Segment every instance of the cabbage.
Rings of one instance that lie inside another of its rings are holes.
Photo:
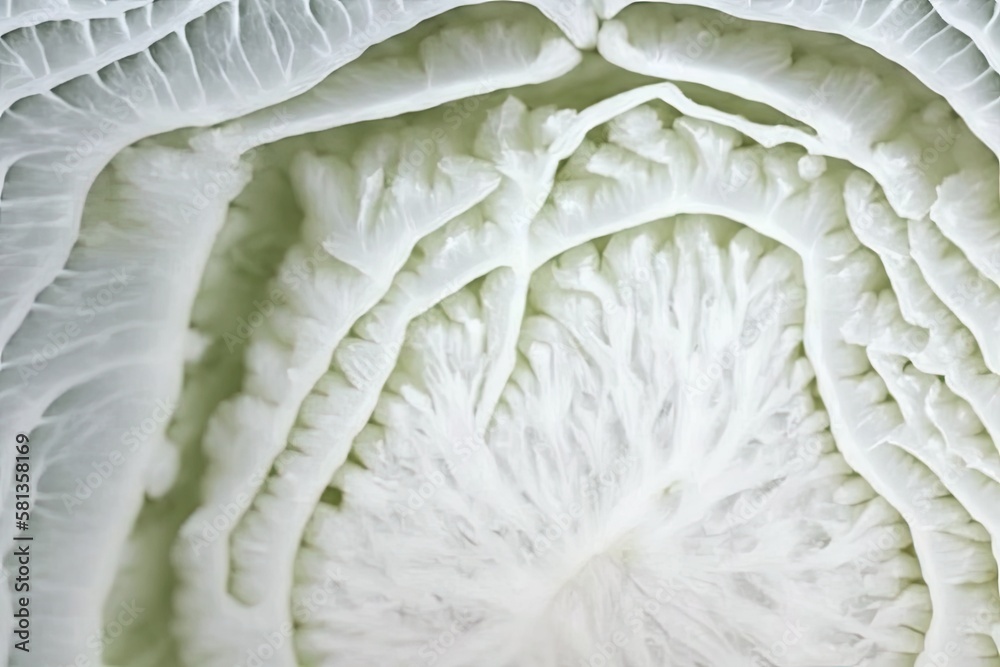
[[[827,2],[695,0],[693,4],[552,0],[517,3],[145,0],[13,2],[0,5],[0,529],[5,537],[4,656],[12,667],[292,667],[297,666],[674,667],[1000,666],[1000,177],[1000,5],[986,0]]]

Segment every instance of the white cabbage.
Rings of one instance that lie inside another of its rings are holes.
[[[0,526],[4,538],[3,657],[13,667],[472,667],[1000,667],[1000,638],[1000,7],[995,0],[695,0],[691,3],[560,0],[463,5],[449,0],[6,0],[0,6]],[[17,487],[16,435],[30,439],[29,488]],[[30,534],[30,592],[18,587],[19,551]],[[30,653],[15,615],[28,595]],[[15,523],[26,502],[31,528]]]

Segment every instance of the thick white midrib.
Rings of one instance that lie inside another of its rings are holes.
[[[295,136],[342,127],[350,124],[399,116],[405,114],[433,109],[449,102],[520,86],[543,83],[566,74],[580,62],[583,55],[576,51],[576,57],[554,62],[546,50],[556,48],[559,39],[552,34],[545,43],[540,56],[549,55],[549,60],[536,60],[528,71],[513,70],[496,74],[488,72],[489,78],[477,77],[423,89],[418,97],[407,91],[401,94],[394,93],[378,103],[358,108],[349,105],[330,107],[324,104],[328,99],[340,97],[336,85],[326,86],[322,83],[299,96],[223,125],[219,130],[217,142],[234,150],[247,151],[264,144]],[[320,111],[311,115],[292,118],[274,128],[274,120],[289,113],[284,107],[292,107],[299,99],[308,99],[311,107],[319,107]],[[567,53],[572,47],[566,43]]]
[[[710,86],[715,89],[755,102],[773,107],[787,116],[811,125],[817,133],[815,137],[799,129],[781,125],[774,126],[755,124],[763,128],[773,128],[775,136],[768,137],[772,142],[768,147],[782,141],[791,141],[806,148],[810,153],[843,160],[863,168],[875,178],[898,214],[905,200],[905,195],[896,191],[890,174],[876,163],[870,146],[863,146],[853,143],[843,145],[829,139],[828,135],[835,134],[835,117],[827,115],[823,110],[819,110],[814,118],[803,118],[798,111],[799,106],[794,98],[766,87],[767,82],[756,82],[752,85],[746,85],[745,80],[722,71],[713,71],[708,79],[686,75],[684,69],[673,69],[662,63],[637,63],[633,58],[621,57],[601,51],[608,61],[631,71],[668,80],[676,80]],[[627,47],[637,51],[641,56],[646,54],[630,43],[626,43]],[[730,117],[750,122],[735,114],[725,114]],[[613,44],[620,48],[622,44]]]
[[[475,414],[475,422],[478,435],[485,437],[489,426],[517,360],[517,343],[527,302],[531,273],[525,267],[516,265],[512,267],[514,283],[510,301],[507,305],[506,325],[481,386]],[[505,260],[520,253],[515,250]]]
[[[150,403],[157,398],[170,402],[179,392],[181,383],[184,333],[187,328],[187,318],[170,316],[179,313],[190,313],[197,289],[197,279],[172,282],[172,302],[160,304],[159,320],[151,323],[139,318],[150,310],[143,302],[130,302],[132,323],[115,323],[108,330],[118,332],[133,327],[162,326],[175,331],[175,335],[165,339],[170,344],[158,351],[151,350],[133,354],[114,362],[91,366],[81,365],[75,374],[65,373],[45,387],[35,380],[41,388],[28,400],[19,401],[16,422],[28,433],[45,421],[44,413],[56,398],[98,376],[128,368],[145,377],[154,378],[163,382],[148,398]],[[91,544],[75,545],[82,553],[103,554],[104,558],[96,558],[90,572],[102,595],[90,599],[89,603],[97,605],[92,614],[75,619],[80,637],[88,633],[100,634],[100,607],[109,591],[128,537],[125,527],[133,522],[146,490],[141,482],[128,486],[126,472],[120,471],[114,481],[94,491],[93,503],[99,502],[98,494],[116,493],[119,501],[115,504],[119,515],[102,515],[101,530],[105,537]],[[198,237],[173,238],[168,250],[156,256],[168,261],[172,255],[193,255],[195,263],[204,266],[210,251],[210,243],[198,243]],[[156,461],[158,439],[154,438],[138,451],[127,456],[124,470],[144,474]],[[221,225],[224,218],[225,202],[213,201],[204,212],[201,242],[211,237],[211,233]],[[83,434],[83,441],[93,444],[94,460],[104,460],[115,442],[97,429],[92,433]],[[70,647],[66,641],[41,649],[47,651],[72,650],[85,657],[95,648],[91,645]],[[122,308],[101,311],[96,317],[113,320],[121,317]],[[57,458],[67,443],[51,443],[50,454]],[[65,541],[66,537],[58,532],[50,532],[56,541]],[[48,369],[57,368],[63,357],[57,357]],[[135,422],[143,419],[137,408],[127,408],[137,415]],[[21,654],[15,654],[14,664],[20,664]],[[65,518],[58,515],[49,519],[57,522]],[[5,526],[8,542],[12,535]],[[76,314],[68,313],[71,322]]]
[[[877,33],[876,27],[860,28],[851,21],[816,12],[811,5],[798,7],[792,2],[786,4],[783,12],[761,12],[753,7],[752,3],[734,0],[654,0],[668,4],[690,4],[722,12],[745,20],[757,22],[765,21],[787,25],[805,30],[842,35],[877,52],[884,57],[900,65],[910,72],[926,86],[949,101],[980,141],[991,149],[995,155],[1000,156],[1000,109],[988,121],[980,109],[972,106],[961,93],[962,88],[956,88],[951,81],[923,67],[913,53],[902,53],[892,45],[868,33]],[[622,0],[614,3],[613,10],[615,14],[630,4],[634,0]],[[904,3],[893,3],[899,11]],[[891,18],[899,14],[892,13],[887,16]],[[605,13],[604,18],[612,18]]]

